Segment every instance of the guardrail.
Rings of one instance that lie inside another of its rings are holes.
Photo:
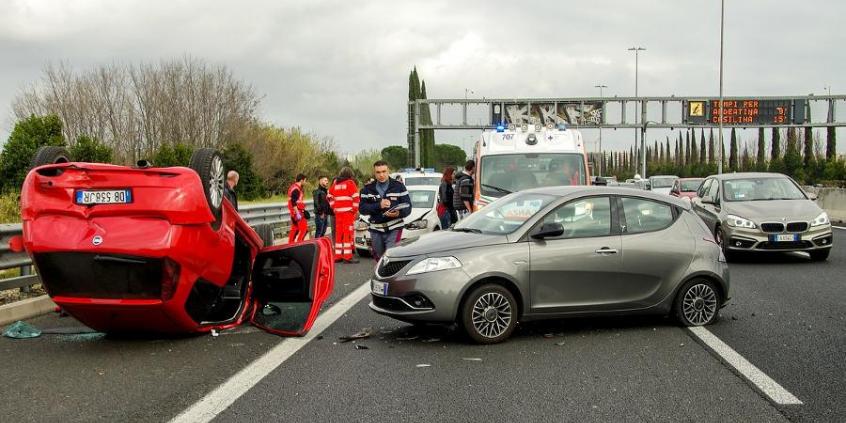
[[[0,279],[0,291],[20,288],[25,292],[29,291],[32,285],[39,284],[40,280],[38,275],[34,274],[32,262],[29,256],[24,252],[17,253],[10,250],[9,241],[12,237],[22,234],[22,226],[19,222],[14,224],[0,224],[0,270],[19,269],[21,275]],[[240,207],[239,214],[249,225],[254,227],[261,224],[270,224],[274,229],[274,233],[284,236],[290,225],[290,216],[285,203],[269,203],[265,204],[244,205]],[[305,205],[307,210],[312,210],[313,202],[309,201]],[[313,219],[309,224],[309,230],[313,230]]]

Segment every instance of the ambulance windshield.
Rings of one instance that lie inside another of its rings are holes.
[[[483,156],[481,160],[480,172],[480,193],[486,196],[501,197],[511,192],[540,187],[568,185],[586,185],[586,174],[582,155],[577,153],[528,153],[526,154],[507,154]]]

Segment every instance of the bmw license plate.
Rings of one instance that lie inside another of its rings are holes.
[[[798,239],[799,235],[797,234],[779,234],[775,235],[771,235],[770,237],[770,241],[773,242],[794,242],[800,240]]]
[[[131,191],[127,189],[123,189],[119,190],[77,190],[75,196],[75,203],[85,205],[100,204],[122,204],[131,203],[132,201]]]
[[[372,292],[375,294],[386,296],[388,292],[388,283],[386,282],[372,281]]]

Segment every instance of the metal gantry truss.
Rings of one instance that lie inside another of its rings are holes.
[[[507,121],[508,107],[525,108],[529,117],[537,107],[543,107],[545,111],[552,110],[556,112],[556,117],[544,113],[540,120],[548,118],[557,119],[575,129],[613,128],[618,129],[674,128],[716,128],[719,124],[710,120],[698,121],[689,117],[688,108],[691,102],[718,102],[718,98],[710,96],[628,97],[605,97],[494,99],[420,99],[408,102],[408,122],[409,126],[408,141],[409,151],[416,166],[420,167],[420,153],[419,142],[421,130],[475,130],[491,129]],[[845,127],[846,121],[837,120],[837,103],[846,101],[846,95],[808,95],[804,96],[740,96],[724,97],[724,103],[732,101],[784,101],[790,104],[792,116],[797,116],[801,119],[795,122],[742,124],[724,123],[723,127],[748,128],[771,127]],[[443,110],[444,106],[458,107],[460,111],[460,122],[445,122]],[[487,110],[486,117],[481,123],[468,123],[468,108]],[[827,102],[827,112],[823,119],[811,114],[811,102]],[[630,122],[626,109],[632,103],[641,105],[639,123]],[[619,121],[608,122],[606,111],[619,110]],[[420,118],[424,107],[428,107],[432,123],[423,123]],[[656,120],[648,120],[649,111],[657,106],[661,116]],[[673,116],[679,116],[680,120],[670,119],[668,111],[672,107],[677,108]],[[567,113],[557,113],[566,108]],[[498,115],[500,120],[494,121]]]

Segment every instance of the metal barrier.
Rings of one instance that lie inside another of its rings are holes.
[[[26,252],[15,253],[9,249],[9,241],[12,237],[22,234],[22,226],[19,222],[14,224],[0,224],[0,270],[20,269],[20,276],[9,277],[0,279],[0,291],[20,288],[26,292],[33,285],[40,283],[40,277],[34,273],[31,259]],[[290,215],[287,209],[286,203],[269,203],[265,204],[245,205],[240,207],[239,214],[252,227],[262,224],[269,224],[273,226],[275,234],[284,234],[290,226]],[[306,203],[306,209],[312,210],[312,201]],[[313,230],[313,219],[309,224],[309,230]]]

